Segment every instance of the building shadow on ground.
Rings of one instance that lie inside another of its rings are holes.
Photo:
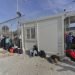
[[[60,72],[63,71],[68,71],[69,70],[75,72],[75,68],[74,67],[69,65],[65,66],[64,64],[62,65],[63,64],[58,64],[56,65],[62,68],[60,69],[56,70]]]
[[[75,66],[75,62],[71,60],[64,60],[61,62],[69,65],[74,66]]]

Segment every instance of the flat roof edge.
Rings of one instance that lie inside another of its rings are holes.
[[[24,23],[24,24],[36,22],[45,20],[53,18],[61,17],[65,15],[66,13],[66,17],[70,16],[74,16],[75,15],[75,11],[68,11],[70,12],[65,12],[56,14],[54,15],[41,17],[39,18],[34,19],[36,20],[29,20],[25,22]]]

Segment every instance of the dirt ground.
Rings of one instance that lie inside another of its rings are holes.
[[[9,56],[5,57],[5,56],[0,58],[0,75],[75,75],[75,63],[70,61],[67,61],[61,62],[57,65],[52,64],[47,61],[46,59],[38,57],[29,57],[29,56],[24,54],[22,55],[14,54],[13,56]]]

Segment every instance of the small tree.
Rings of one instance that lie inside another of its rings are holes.
[[[4,32],[8,32],[9,31],[9,27],[6,25],[5,24],[2,28],[3,33]]]

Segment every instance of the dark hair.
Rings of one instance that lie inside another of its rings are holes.
[[[37,45],[34,45],[33,48],[33,50],[38,50],[38,49]]]

